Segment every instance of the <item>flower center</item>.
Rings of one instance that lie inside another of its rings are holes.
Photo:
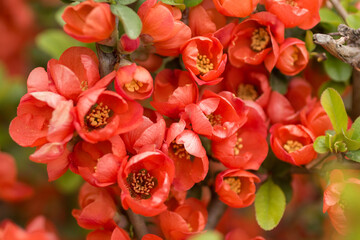
[[[291,55],[291,56],[293,59],[292,65],[293,65],[298,61],[299,57],[299,49],[296,47],[294,47],[294,51]]]
[[[238,97],[244,100],[251,100],[253,101],[257,99],[258,95],[258,94],[255,88],[252,84],[239,84],[237,91],[237,97]]]
[[[86,123],[89,128],[91,128],[95,129],[104,127],[108,123],[107,121],[110,117],[111,113],[111,109],[106,105],[105,105],[101,102],[100,104],[96,104],[93,106],[96,106],[92,108],[86,116]]]
[[[216,114],[210,113],[212,114],[206,115],[206,116],[211,124],[213,126],[220,125],[223,123],[221,122],[222,116],[218,114]]]
[[[139,81],[133,79],[130,83],[126,83],[125,86],[126,89],[130,92],[134,92],[139,90],[143,85],[143,83]]]
[[[227,177],[223,179],[225,180],[224,181],[229,185],[231,190],[232,190],[236,193],[239,194],[241,191],[241,182],[239,177]]]
[[[242,145],[243,139],[240,137],[238,137],[234,147],[234,155],[236,156],[240,154],[240,151],[243,147],[243,143]]]
[[[151,197],[151,190],[155,188],[157,185],[157,179],[152,176],[146,169],[142,169],[136,173],[130,173],[127,177],[128,188],[132,197],[134,198],[147,199]]]
[[[286,2],[285,0],[286,4],[290,5],[294,7],[298,6],[297,2],[294,0],[286,0]]]
[[[88,82],[86,81],[81,81],[80,86],[82,91],[84,91],[88,89]]]
[[[250,46],[253,51],[258,52],[259,52],[265,49],[268,44],[270,40],[270,37],[266,30],[263,28],[258,28],[253,31],[251,39],[251,44]]]
[[[177,144],[174,139],[170,145],[173,151],[175,156],[181,159],[185,158],[186,159],[190,160],[191,158],[190,154],[186,151],[183,144]]]
[[[284,143],[283,148],[289,153],[291,153],[300,149],[304,147],[303,146],[300,142],[293,140],[287,140],[285,144]]]
[[[205,55],[198,54],[196,62],[196,66],[198,69],[200,73],[200,75],[203,75],[209,72],[209,71],[214,69],[213,63],[211,63],[210,59]]]

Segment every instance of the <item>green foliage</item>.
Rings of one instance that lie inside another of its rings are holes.
[[[327,81],[321,85],[319,89],[318,96],[320,97],[323,92],[328,88],[332,88],[336,90],[338,93],[342,94],[344,91],[346,87],[346,83],[342,82],[328,81]]]
[[[326,153],[329,151],[329,146],[327,146],[326,141],[326,137],[324,136],[320,136],[318,137],[317,137],[313,145],[313,147],[316,152],[321,154]]]
[[[278,225],[284,213],[286,205],[286,199],[284,194],[280,187],[274,183],[271,179],[268,179],[259,189],[256,194],[255,203],[255,207],[256,219],[261,228],[265,230],[271,230]]]
[[[332,54],[327,53],[327,59],[324,63],[324,69],[331,79],[337,82],[347,82],[351,76],[352,72],[352,67],[331,55]]]
[[[65,33],[61,30],[57,29],[51,29],[44,31],[37,36],[35,41],[38,48],[39,48],[50,56],[50,57],[58,59],[64,51],[70,47],[75,46],[82,46],[87,47],[91,46],[90,44],[86,44],[78,41],[72,38]]]
[[[355,14],[349,14],[347,18],[346,17],[347,24],[348,22],[349,27],[356,29],[360,28],[360,12],[359,12]]]
[[[161,0],[162,3],[163,1],[163,3],[177,7],[182,10],[184,10],[186,7],[184,3],[184,0]]]
[[[341,133],[342,131],[347,129],[347,125],[348,119],[344,104],[341,97],[336,90],[332,89],[333,88],[328,88],[322,93],[320,101],[321,101],[321,104],[329,117],[329,118],[336,133]]]
[[[133,3],[137,1],[138,0],[115,0],[116,2],[116,3],[124,5],[128,5]]]
[[[207,231],[207,232],[199,234],[196,235],[189,238],[189,240],[222,240],[223,238],[221,234],[219,232],[215,231]]]
[[[319,12],[321,20],[319,21],[322,23],[326,23],[337,27],[339,24],[343,23],[343,21],[339,15],[338,15],[333,11],[327,8],[321,8]]]
[[[55,184],[57,187],[62,193],[69,194],[74,192],[77,191],[83,182],[83,180],[81,176],[73,173],[71,171],[67,171],[66,173],[57,180],[56,179]]]
[[[311,52],[316,48],[316,46],[314,42],[313,41],[313,35],[312,31],[308,30],[306,31],[305,40],[305,45],[308,51]]]
[[[202,3],[203,0],[184,0],[184,5],[185,3],[186,7],[193,7],[198,5]]]
[[[135,11],[130,8],[119,3],[112,5],[111,6],[111,10],[114,15],[118,16],[119,20],[123,26],[124,29],[129,38],[134,39],[135,39],[140,35],[142,27],[142,23],[139,17]]]
[[[357,162],[359,162],[360,164],[360,150],[356,150],[358,151],[349,151],[345,154],[346,156],[347,157],[351,160]]]

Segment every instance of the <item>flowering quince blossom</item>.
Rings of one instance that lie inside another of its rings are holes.
[[[279,56],[277,61],[276,66],[282,73],[289,76],[293,76],[297,74],[303,70],[306,66],[308,62],[309,58],[309,54],[305,46],[305,42],[302,41],[296,38],[288,38],[280,45]]]
[[[64,26],[64,31],[71,36],[76,39],[82,42],[89,43],[94,42],[98,42],[106,39],[110,37],[115,27],[115,16],[111,13],[109,5],[105,3],[101,3],[91,0],[87,0],[82,2],[75,6],[67,6],[62,16],[62,17],[66,24]]]
[[[283,161],[287,162],[294,165],[301,165],[306,164],[312,161],[317,155],[313,148],[314,137],[311,131],[302,125],[290,125],[276,124],[271,127],[270,132],[270,141],[271,147],[276,157]]]
[[[180,48],[191,36],[191,31],[189,27],[180,20],[182,16],[180,9],[164,4],[160,1],[158,2],[155,0],[147,0],[139,7],[138,14],[142,22],[142,31],[141,31],[143,38],[150,38],[147,40],[150,44],[151,42],[155,48],[157,53],[164,56],[175,56],[180,54]]]
[[[249,16],[255,9],[260,0],[245,0],[240,2],[236,0],[213,0],[214,3],[217,10],[222,14],[226,16],[238,17],[241,18]]]
[[[219,82],[223,79],[218,77],[224,72],[227,59],[227,55],[223,53],[223,48],[220,42],[217,38],[211,36],[207,37],[198,36],[190,39],[182,48],[181,55],[182,53],[182,59],[186,68],[188,69],[193,79],[200,85],[206,84],[207,85],[212,85]]]
[[[276,15],[284,24],[286,28],[298,27],[302,29],[309,29],[313,27],[320,22],[319,10],[321,6],[321,1],[317,0],[265,0],[265,6],[268,11]]]
[[[43,216],[39,216],[34,218],[31,222],[27,224],[26,229],[23,229],[16,225],[12,222],[8,220],[3,220],[0,224],[0,239],[7,240],[20,240],[24,239],[29,240],[57,240],[61,239],[57,236],[56,231],[52,223],[48,221]]]
[[[198,88],[196,84],[187,71],[165,69],[158,73],[155,79],[154,89],[153,100],[151,104],[159,113],[172,118],[178,118],[180,113],[183,112],[186,106],[191,103],[196,103],[198,99]]]
[[[255,199],[255,189],[256,191],[255,183],[261,180],[255,175],[244,170],[236,169],[229,169],[222,172],[217,175],[215,185],[215,189],[221,201],[230,206],[235,208],[239,208],[246,207],[252,204]]]
[[[209,166],[209,162],[204,148],[201,143],[199,136],[191,130],[185,130],[186,124],[184,120],[180,120],[180,122],[171,124],[167,132],[165,143],[163,149],[174,162],[175,168],[175,177],[173,183],[175,189],[182,190],[189,190],[194,184],[203,180],[207,174]]]
[[[15,202],[25,200],[31,197],[34,193],[33,189],[28,185],[17,180],[17,171],[14,158],[9,154],[0,151],[0,189],[1,187],[0,195],[0,199],[7,202]]]
[[[86,240],[131,240],[131,239],[128,233],[123,229],[117,226],[116,226],[113,231],[107,230],[96,230],[88,234]],[[153,234],[146,234],[140,239],[143,240],[161,240],[163,239]]]
[[[258,65],[264,62],[266,69],[270,72],[274,68],[279,56],[279,46],[284,40],[284,26],[282,22],[276,18],[276,16],[268,12],[260,12],[250,15],[250,17],[237,25],[234,29],[232,35],[232,39],[229,45],[228,53],[229,55],[229,60],[232,65],[236,67],[240,67],[244,64]]]
[[[207,220],[207,211],[202,202],[197,199],[193,198],[187,198],[185,202],[172,211],[167,210],[160,214],[159,218],[160,222],[160,226],[166,238],[166,239],[179,240],[187,239],[189,237],[204,230]]]
[[[245,109],[246,111],[244,102],[240,99],[236,99],[233,104],[229,102],[226,98],[220,95],[214,93],[210,91],[205,91],[202,100],[196,104],[190,104],[186,106],[185,111],[187,114],[191,123],[193,131],[199,134],[203,135],[212,140],[217,141],[228,137],[232,135],[245,123],[246,120]]]
[[[159,214],[167,209],[166,205],[164,203],[169,194],[171,184],[174,178],[175,170],[173,161],[163,153],[159,151],[147,151],[138,154],[132,157],[127,161],[123,161],[118,174],[118,183],[122,191],[121,194],[121,201],[124,209],[132,208],[130,209],[135,213],[147,216],[154,216]]]
[[[127,99],[134,100],[138,99],[141,100],[150,97],[153,91],[153,80],[150,74],[144,67],[138,66],[134,63],[133,64],[124,66],[119,68],[117,72],[115,83],[115,87],[117,92],[123,97]]]
[[[321,105],[319,101],[312,107],[310,107],[306,109],[303,109],[300,114],[301,118],[301,123],[306,127],[311,130],[315,137],[319,136],[324,135],[327,130],[332,130],[333,128],[330,119]]]
[[[240,228],[237,228],[231,231],[225,236],[225,240],[240,240],[238,239],[247,240],[266,240],[262,237],[260,236],[252,237],[254,238],[249,237],[249,236],[245,231]]]

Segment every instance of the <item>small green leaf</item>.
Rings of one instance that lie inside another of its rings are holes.
[[[142,27],[142,23],[139,17],[136,12],[130,8],[126,6],[119,4],[114,4],[116,5],[111,5],[111,9],[112,13],[119,17],[120,22],[121,22],[124,27],[124,29],[129,38],[134,39],[135,39],[140,35]]]
[[[352,68],[351,66],[332,56],[331,54],[327,53],[327,59],[324,63],[324,69],[331,79],[337,82],[346,82],[351,76],[352,72]]]
[[[346,17],[347,24],[348,22],[349,27],[356,29],[360,28],[360,14],[358,13],[356,14],[349,14],[347,18]]]
[[[330,150],[329,149],[326,143],[326,137],[324,136],[321,136],[317,137],[313,145],[313,147],[316,152],[320,154],[326,153]]]
[[[261,228],[265,230],[271,230],[278,225],[282,217],[285,210],[286,204],[286,199],[284,194],[280,187],[274,183],[270,178],[262,185],[256,194],[255,203],[255,207],[256,219]]]
[[[345,154],[346,156],[347,157],[353,161],[358,162],[360,162],[360,150],[356,150],[358,151],[349,151]]]
[[[203,0],[184,0],[184,5],[185,3],[186,7],[193,7],[199,5],[201,3],[202,3]]]
[[[169,5],[175,6],[182,10],[183,10],[187,7],[184,4],[184,0],[161,0],[161,2],[162,2]]]
[[[348,150],[347,147],[346,143],[342,141],[338,141],[334,143],[334,149],[335,153],[347,152],[346,151]]]
[[[315,49],[316,46],[314,42],[313,41],[313,35],[312,31],[308,30],[306,32],[305,40],[305,44],[308,51],[311,52]]]
[[[117,3],[124,5],[128,5],[133,3],[137,1],[138,0],[116,0],[116,4]]]
[[[346,83],[342,82],[328,81],[327,81],[321,85],[318,92],[319,99],[321,95],[323,91],[324,91],[328,88],[332,88],[336,90],[338,93],[342,94],[344,91],[346,87]]]
[[[327,8],[321,8],[319,12],[320,18],[321,19],[320,22],[325,23],[331,24],[332,25],[337,26],[342,23],[343,23],[343,20],[333,11]]]
[[[353,129],[349,129],[351,130],[345,131],[343,129],[344,140],[346,144],[347,150],[352,151],[360,149],[360,141],[358,139],[354,138],[354,133]]]
[[[222,240],[223,238],[221,234],[219,232],[215,231],[206,231],[208,232],[198,234],[193,236],[188,239],[190,240]]]
[[[347,128],[348,117],[341,97],[336,90],[332,89],[333,88],[328,88],[322,93],[321,98],[321,104],[329,117],[331,122],[334,129],[337,133],[342,133],[342,130],[348,129]]]
[[[351,128],[353,131],[352,136],[351,138],[355,140],[360,140],[360,117],[358,117],[354,122],[351,127]]]

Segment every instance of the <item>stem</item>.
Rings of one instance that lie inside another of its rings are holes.
[[[215,193],[209,204],[208,209],[208,220],[207,224],[205,228],[206,230],[210,230],[215,228],[218,222],[223,215],[226,209],[227,209],[227,205],[220,201],[218,198],[217,194]]]
[[[330,0],[330,1],[335,9],[343,20],[347,24],[346,18],[347,20],[348,15],[347,11],[346,11],[338,0]]]
[[[352,98],[352,103],[351,116],[352,120],[355,120],[360,114],[360,74],[359,70],[353,69],[353,78],[352,76],[353,81]]]
[[[144,235],[148,234],[148,230],[143,217],[141,215],[135,214],[131,209],[127,209],[126,212],[132,225],[134,226],[134,228],[135,234],[138,240],[142,239]]]
[[[324,161],[324,160],[330,156],[330,153],[327,153],[326,155],[321,158],[319,158],[311,162],[305,166],[307,170],[308,168],[309,170],[314,168]]]
[[[102,78],[113,71],[117,60],[116,53],[114,52],[107,53],[102,51],[100,45],[101,44],[96,43],[96,48],[99,60],[99,67],[100,77]]]

